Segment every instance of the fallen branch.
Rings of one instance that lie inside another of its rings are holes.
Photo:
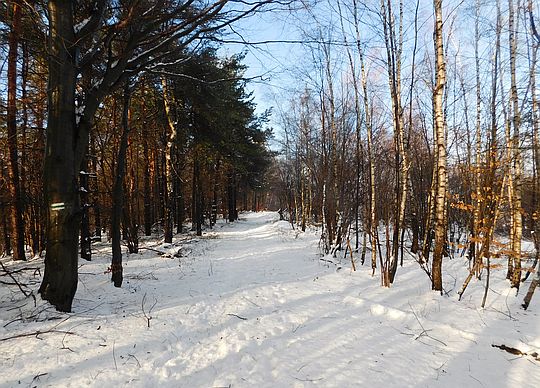
[[[54,333],[66,334],[75,335],[75,333],[70,331],[58,330],[53,330],[39,331],[38,329],[38,331],[30,333],[25,333],[11,336],[2,338],[0,338],[0,342],[6,341],[8,340],[26,337],[36,336],[36,337],[43,334]]]
[[[540,361],[540,356],[537,352],[527,353],[520,350],[516,348],[510,347],[503,344],[500,345],[492,344],[492,347],[498,348],[507,352],[514,355],[521,356],[529,356],[536,360],[536,361]]]
[[[29,270],[33,270],[35,275],[35,273],[40,271],[40,268],[36,267],[23,267],[25,268],[20,268],[16,270],[14,270],[4,273],[0,273],[0,277],[4,276],[8,276],[8,275],[17,273]],[[3,268],[5,272],[5,267],[3,267]]]
[[[158,253],[158,255],[163,256],[169,257],[172,256],[168,253],[164,251],[163,251],[148,247],[139,247],[139,250],[149,250]]]
[[[22,286],[13,275],[5,266],[1,260],[0,263],[0,264],[4,272],[12,279],[14,283],[13,285],[17,285],[17,286],[23,294],[26,297],[33,296],[33,294],[32,292],[28,293],[22,288]],[[35,296],[34,299],[35,301]]]

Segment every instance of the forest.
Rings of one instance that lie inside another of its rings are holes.
[[[407,1],[399,0],[257,0],[41,1],[7,0],[0,4],[0,247],[2,268],[0,287],[15,289],[25,297],[39,296],[60,312],[71,312],[79,283],[79,268],[106,244],[108,250],[106,274],[115,288],[125,287],[125,258],[150,250],[149,241],[172,244],[208,237],[218,225],[236,223],[247,212],[272,211],[296,233],[316,233],[318,257],[324,261],[345,263],[354,271],[365,271],[384,289],[399,284],[404,262],[411,261],[437,294],[449,296],[443,269],[452,260],[461,258],[465,276],[454,281],[458,300],[466,294],[471,282],[482,285],[481,308],[486,306],[492,276],[503,273],[512,295],[519,297],[522,309],[527,310],[540,280],[540,111],[537,88],[540,6],[536,0]],[[250,56],[262,46],[265,53],[291,46],[289,62],[273,80],[249,70]],[[295,27],[298,36],[262,41],[241,28],[260,22],[265,15],[277,15]],[[40,263],[39,289],[32,289],[17,277],[21,262]],[[273,91],[272,107],[262,110],[253,91],[253,83],[283,83]],[[242,47],[233,54],[228,48],[240,41]]]
[[[286,209],[290,222],[305,230],[306,224],[318,223],[322,230],[320,248],[324,254],[358,254],[362,265],[367,259],[382,285],[388,287],[396,281],[405,256],[412,256],[431,280],[432,288],[443,293],[442,258],[468,257],[469,274],[458,292],[460,299],[472,278],[486,277],[484,301],[489,289],[490,270],[504,271],[511,287],[517,292],[524,281],[534,274],[524,296],[523,305],[526,309],[538,284],[539,230],[538,218],[539,194],[539,125],[536,81],[539,34],[536,26],[539,3],[532,1],[477,1],[454,2],[395,1],[365,2],[350,0],[324,3],[319,13],[313,13],[315,28],[305,33],[311,65],[296,74],[301,85],[280,112],[285,135],[282,157],[277,160],[281,188],[280,207]],[[525,248],[530,241],[534,249]]]
[[[8,371],[0,385],[45,384],[165,386],[360,386],[375,382],[388,386],[525,385],[539,377],[538,297],[532,298],[540,282],[540,105],[537,87],[540,9],[538,0],[34,0],[5,0],[0,3],[0,367]],[[39,346],[52,358],[36,369]],[[85,374],[72,381],[73,368],[80,363]]]
[[[122,244],[127,244],[130,253],[137,253],[139,236],[161,233],[165,242],[172,242],[173,235],[187,230],[186,220],[197,235],[201,235],[203,226],[211,228],[219,214],[232,222],[238,218],[238,209],[259,209],[266,185],[265,173],[272,161],[272,152],[265,146],[272,132],[266,125],[268,113],[257,114],[243,75],[242,53],[222,58],[217,53],[221,31],[236,20],[272,5],[273,1],[261,1],[248,6],[240,2],[217,1],[213,3],[168,1],[142,2],[79,1],[75,2],[35,2],[10,1],[3,4],[2,54],[5,58],[3,76],[5,113],[2,117],[2,227],[1,251],[16,260],[45,255],[46,268],[40,294],[60,310],[70,311],[77,284],[77,259],[92,260],[92,241],[111,240],[113,254],[109,270],[115,287],[122,286]]]

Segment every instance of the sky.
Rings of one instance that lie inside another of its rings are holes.
[[[249,67],[245,73],[246,78],[255,78],[248,83],[248,90],[253,91],[254,100],[257,105],[257,111],[261,112],[273,106],[286,95],[288,90],[294,88],[291,70],[301,59],[303,51],[300,41],[302,36],[298,26],[298,20],[299,14],[294,12],[280,11],[260,13],[240,21],[229,30],[228,40],[234,41],[234,43],[225,43],[221,50],[224,55],[230,55],[240,52],[247,52],[243,63]],[[242,41],[250,42],[242,45]]]
[[[260,114],[269,108],[274,107],[270,124],[278,138],[282,130],[280,123],[281,110],[286,110],[292,97],[310,84],[310,78],[314,69],[309,47],[300,43],[308,33],[317,29],[316,19],[323,24],[334,24],[333,62],[336,77],[351,77],[342,40],[342,34],[335,0],[319,0],[317,5],[309,15],[307,10],[260,13],[239,21],[229,32],[228,39],[235,43],[225,43],[221,51],[224,56],[246,51],[244,62],[248,67],[245,76],[249,78],[256,77],[248,85]],[[474,69],[474,7],[477,0],[443,0],[446,42],[449,57],[448,70],[452,70],[452,62],[456,61],[460,69],[465,70],[466,76],[472,77]],[[366,3],[371,9],[360,16],[362,40],[366,45],[366,64],[371,85],[383,91],[387,89],[387,79],[384,61],[386,54],[382,37],[380,20],[376,14],[380,5],[379,0],[358,1],[361,10]],[[433,4],[431,0],[419,0],[418,19],[419,32],[416,65],[433,56],[432,26]],[[491,68],[489,61],[493,35],[489,23],[494,21],[494,0],[481,0],[482,7],[481,26],[480,56],[484,58],[481,77],[489,77]],[[408,85],[411,73],[411,55],[414,33],[414,15],[416,0],[404,1],[405,34],[403,72],[403,81]],[[499,0],[504,13],[508,4],[506,0]],[[537,11],[540,2],[536,0],[532,3]],[[352,30],[348,43],[354,43]],[[483,84],[489,84],[489,79],[482,79]],[[430,77],[425,74],[417,74],[417,77]],[[350,2],[344,2],[344,7],[350,6]],[[241,44],[243,40],[254,44]],[[383,93],[381,103],[386,104]],[[343,15],[349,12],[343,7]],[[522,65],[527,69],[527,64],[523,61]],[[430,98],[423,102],[429,104]],[[408,95],[403,98],[408,101]]]

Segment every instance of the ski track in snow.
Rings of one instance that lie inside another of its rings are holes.
[[[124,286],[120,289],[113,288],[105,271],[110,260],[108,244],[98,244],[94,262],[80,262],[79,286],[72,314],[61,314],[40,300],[25,299],[12,287],[0,286],[0,338],[39,331],[59,331],[0,342],[0,387],[90,386],[171,387],[477,387],[534,387],[540,380],[540,363],[529,357],[518,357],[490,346],[501,343],[527,352],[540,351],[540,296],[536,294],[527,312],[519,308],[527,282],[517,298],[508,288],[502,270],[492,271],[492,285],[486,309],[479,308],[484,286],[474,279],[459,302],[456,293],[467,273],[464,259],[444,260],[445,286],[449,296],[442,296],[430,290],[429,279],[411,258],[398,270],[395,284],[391,289],[380,288],[378,276],[372,277],[369,265],[358,265],[358,272],[351,272],[349,260],[344,260],[336,266],[320,261],[317,251],[319,236],[315,230],[300,234],[272,213],[245,213],[241,221],[233,224],[219,223],[215,229],[192,241],[179,239],[172,245],[160,244],[152,248],[171,253],[162,257],[150,250],[124,257]],[[8,262],[9,268],[42,265],[37,260],[23,264]],[[39,280],[29,275],[25,280],[39,286]]]

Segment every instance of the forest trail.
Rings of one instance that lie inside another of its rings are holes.
[[[176,240],[172,245],[144,242],[151,249],[125,258],[125,287],[114,289],[104,271],[108,264],[110,247],[103,242],[94,261],[81,263],[79,287],[72,314],[60,314],[38,299],[38,305],[2,288],[0,295],[0,338],[48,330],[53,332],[0,342],[0,387],[26,386],[235,387],[355,387],[372,386],[399,387],[487,387],[534,386],[540,379],[540,363],[529,357],[518,357],[495,348],[491,344],[504,344],[527,352],[540,350],[540,303],[534,299],[528,312],[519,309],[520,300],[499,286],[505,274],[495,274],[487,308],[480,309],[482,286],[480,282],[472,283],[463,300],[458,303],[456,293],[464,276],[461,258],[445,262],[445,287],[449,296],[442,297],[431,291],[429,279],[411,259],[399,270],[395,286],[389,289],[381,288],[367,265],[352,273],[348,259],[334,265],[320,259],[317,249],[319,235],[316,231],[298,232],[274,213],[243,213],[238,223],[220,223],[201,238]]]

